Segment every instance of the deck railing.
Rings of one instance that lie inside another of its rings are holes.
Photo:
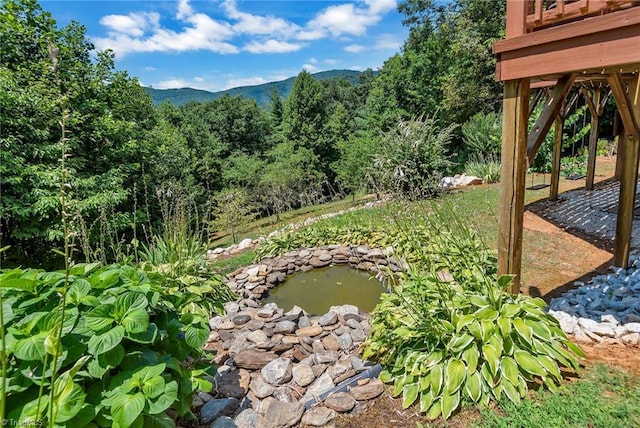
[[[514,37],[549,27],[583,19],[588,17],[602,15],[635,6],[640,6],[640,1],[636,0],[507,0],[507,38]]]

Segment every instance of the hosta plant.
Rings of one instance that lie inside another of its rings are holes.
[[[417,402],[421,411],[431,418],[441,416],[447,420],[458,407],[469,404],[483,405],[505,398],[517,402],[527,394],[528,387],[534,383],[554,390],[561,381],[563,370],[577,371],[579,365],[576,355],[583,356],[582,351],[568,340],[555,319],[544,310],[544,300],[512,295],[506,292],[512,279],[508,276],[495,277],[468,270],[467,275],[449,276],[433,269],[425,273],[413,269],[393,293],[385,294],[372,315],[372,330],[367,340],[364,356],[380,361],[386,369],[380,376],[383,381],[393,383],[393,395],[402,397],[405,408]]]
[[[165,411],[173,408],[179,416],[189,417],[192,394],[196,388],[210,390],[213,386],[204,378],[215,373],[214,369],[204,357],[202,347],[209,335],[208,318],[211,313],[197,302],[210,296],[206,289],[196,290],[187,286],[179,293],[167,293],[158,272],[151,273],[126,265],[81,264],[71,267],[68,276],[63,272],[46,272],[32,269],[0,271],[0,319],[0,356],[2,361],[1,398],[6,405],[6,419],[29,425],[38,421],[48,426],[82,427],[86,426],[121,427],[175,426]]]

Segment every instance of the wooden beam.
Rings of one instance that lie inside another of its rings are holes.
[[[515,275],[510,291],[517,295],[520,290],[525,183],[527,165],[526,160],[528,116],[529,88],[529,79],[523,79],[505,82],[504,89],[501,175],[499,217],[498,258],[498,274],[511,274]]]
[[[559,112],[577,74],[573,73],[569,75],[566,75],[559,79],[557,84],[553,89],[545,107],[532,129],[528,137],[527,148],[527,156],[530,165],[532,164],[536,154],[545,137],[552,124]]]
[[[526,22],[528,11],[528,1],[509,1],[506,6],[506,37],[511,38],[523,35],[526,31]]]
[[[624,157],[622,159],[621,169],[620,190],[614,248],[614,265],[627,268],[628,263],[633,222],[633,215],[637,183],[640,154],[639,128],[635,125],[635,129],[631,130],[626,129],[620,139],[625,141]],[[633,96],[627,112],[633,116],[626,120],[625,127],[629,121],[636,124],[640,121],[640,97]],[[640,87],[640,77],[636,74],[635,79],[631,83],[630,88]],[[612,91],[618,103],[619,90],[612,87]]]
[[[582,91],[590,111],[591,115],[591,124],[588,151],[586,179],[585,190],[593,190],[594,186],[596,160],[599,125],[599,117],[601,113],[600,104],[601,89],[594,89],[593,100],[586,89],[582,88]]]
[[[611,90],[616,102],[617,109],[620,115],[625,133],[627,134],[631,133],[637,137],[638,131],[638,123],[640,120],[636,119],[632,110],[631,104],[625,92],[624,86],[620,73],[614,73],[609,76],[608,80]],[[637,82],[637,74],[635,80],[630,83],[630,87],[635,89]]]
[[[529,109],[529,115],[530,117],[533,112],[533,111],[537,106],[540,101],[547,91],[546,92],[546,88],[542,88],[537,91],[535,96],[532,102],[530,102]]]
[[[565,115],[561,114],[558,114],[554,122],[554,139],[552,163],[551,181],[549,201],[556,201],[558,196],[560,175],[561,158],[562,148],[562,141],[564,121]]]

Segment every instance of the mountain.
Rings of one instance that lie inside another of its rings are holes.
[[[244,98],[252,98],[256,100],[257,104],[264,107],[269,104],[270,100],[269,96],[275,88],[281,97],[287,97],[290,93],[294,84],[296,77],[291,77],[281,81],[271,82],[259,85],[238,87],[223,91],[213,92],[189,88],[171,89],[158,89],[147,87],[143,88],[152,98],[154,104],[158,104],[166,100],[175,105],[182,105],[191,101],[204,102],[218,98],[226,94],[233,96],[241,96]],[[350,70],[330,70],[313,74],[314,78],[318,80],[324,80],[340,78],[344,78],[355,84],[359,84],[359,77],[362,72]]]

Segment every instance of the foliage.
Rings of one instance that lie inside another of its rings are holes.
[[[450,143],[455,126],[441,127],[434,117],[424,117],[407,121],[400,121],[395,127],[381,135],[378,150],[374,155],[374,167],[372,171],[372,176],[377,190],[398,196],[417,198],[438,194],[438,184],[441,176],[450,165],[446,157],[447,145]]]
[[[368,188],[371,184],[371,172],[373,169],[374,154],[378,151],[379,138],[367,134],[354,136],[338,142],[337,147],[340,155],[338,160],[333,163],[332,167],[336,174],[338,180],[347,192],[352,192],[355,197],[355,192],[359,190]]]
[[[577,371],[579,364],[572,352],[582,356],[582,351],[568,340],[553,317],[544,311],[546,303],[540,299],[532,299],[522,295],[515,296],[505,292],[512,279],[506,275],[495,280],[495,260],[469,229],[447,213],[437,211],[424,226],[429,230],[430,240],[415,240],[423,245],[417,263],[413,264],[401,283],[389,294],[385,294],[372,315],[372,328],[363,356],[380,361],[385,368],[380,379],[394,383],[393,394],[403,396],[403,408],[419,402],[421,411],[431,418],[441,416],[446,419],[462,405],[474,403],[482,405],[505,398],[517,402],[526,395],[529,383],[535,381],[554,391],[562,380],[561,367]],[[408,223],[406,229],[409,233],[412,228]]]
[[[583,176],[586,174],[587,162],[586,156],[582,155],[583,156],[565,157],[561,159],[561,166],[560,170],[561,174],[567,177],[576,175]]]
[[[465,166],[465,174],[482,178],[485,183],[494,183],[500,181],[500,168],[501,166],[499,161],[496,157],[492,156],[485,157],[481,155],[479,156],[472,156],[467,162]]]
[[[241,189],[223,191],[216,195],[213,202],[214,206],[213,212],[214,222],[218,230],[230,230],[234,244],[238,242],[238,235],[242,232],[244,227],[255,217],[255,213],[248,200],[246,192]]]
[[[7,417],[21,422],[37,421],[58,426],[86,426],[92,423],[98,426],[173,426],[173,421],[163,412],[172,407],[180,416],[188,416],[192,393],[196,389],[209,390],[213,387],[202,375],[211,374],[211,365],[203,359],[202,348],[209,335],[208,320],[211,312],[199,302],[211,294],[204,285],[190,285],[180,294],[164,289],[165,276],[158,272],[148,272],[125,265],[78,264],[70,268],[66,289],[64,272],[47,272],[30,269],[16,269],[0,272],[0,294],[2,298],[2,333],[3,361],[9,363],[5,374],[6,388]],[[43,391],[47,395],[53,387],[53,412],[49,403],[38,398]],[[58,375],[52,387],[49,381],[53,375]],[[56,335],[58,325],[61,329],[62,336]]]
[[[554,394],[542,391],[536,392],[530,400],[514,403],[504,400],[499,403],[500,407],[499,411],[486,410],[482,412],[482,418],[478,426],[485,428],[504,428],[516,426],[526,428],[560,427],[562,426],[585,427],[589,426],[622,428],[640,425],[640,387],[636,378],[629,373],[609,365],[598,364],[586,368],[579,380],[567,384]]]
[[[464,137],[464,142],[468,149],[469,153],[484,156],[493,156],[499,159],[501,151],[502,129],[502,116],[498,113],[490,112],[488,113],[477,113],[461,126],[461,130]]]

